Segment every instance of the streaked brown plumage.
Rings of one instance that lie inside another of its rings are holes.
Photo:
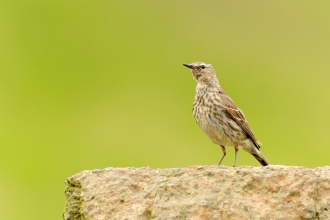
[[[220,86],[214,70],[211,64],[207,64],[202,62],[195,62],[191,64],[182,64],[187,67],[188,67],[197,83],[196,92],[193,108],[193,115],[197,123],[212,142],[220,146],[223,152],[223,154],[218,165],[220,165],[226,154],[226,150],[225,146],[234,146],[235,151],[234,168],[236,165],[237,152],[240,148],[253,155],[259,163],[263,166],[269,165],[268,161],[263,156],[260,151],[260,147],[261,143],[256,138],[242,112],[224,91]]]

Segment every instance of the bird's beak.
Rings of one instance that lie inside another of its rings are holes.
[[[185,66],[191,69],[193,68],[193,65],[189,64],[182,64]]]

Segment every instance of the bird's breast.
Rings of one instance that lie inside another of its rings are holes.
[[[195,100],[193,106],[193,115],[196,122],[207,136],[216,144],[220,145],[229,146],[233,146],[236,141],[233,137],[237,134],[242,132],[241,128],[231,119],[227,117],[225,110],[222,105],[222,103],[207,96],[207,95],[203,96],[196,94]],[[240,139],[245,137],[243,134]]]

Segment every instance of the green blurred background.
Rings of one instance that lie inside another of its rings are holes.
[[[324,1],[125,1],[33,1],[1,1],[0,6],[0,127],[1,168],[0,173],[0,219],[62,219],[62,211],[65,205],[64,184],[65,179],[81,171],[109,167],[143,167],[162,168],[217,164],[222,154],[221,150],[207,138],[195,123],[191,112],[196,84],[187,68],[181,64],[202,61],[212,64],[224,89],[244,112],[258,139],[263,143],[262,152],[272,164],[294,165],[314,168],[329,165],[330,146],[329,141],[330,115],[329,83],[330,57],[330,1]],[[253,157],[241,150],[238,157],[238,166],[259,166]],[[233,166],[234,148],[230,148],[222,165]]]

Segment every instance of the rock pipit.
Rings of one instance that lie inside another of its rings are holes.
[[[197,81],[196,93],[193,105],[193,115],[196,122],[213,143],[220,146],[223,152],[223,154],[218,165],[220,165],[226,154],[226,150],[225,146],[233,146],[235,149],[234,168],[236,166],[236,162],[238,150],[242,149],[253,155],[258,162],[263,166],[269,165],[269,163],[261,153],[260,148],[261,143],[256,138],[242,112],[220,86],[214,70],[211,64],[207,64],[202,62],[195,62],[191,64],[182,64],[189,68],[192,73],[193,77]]]

